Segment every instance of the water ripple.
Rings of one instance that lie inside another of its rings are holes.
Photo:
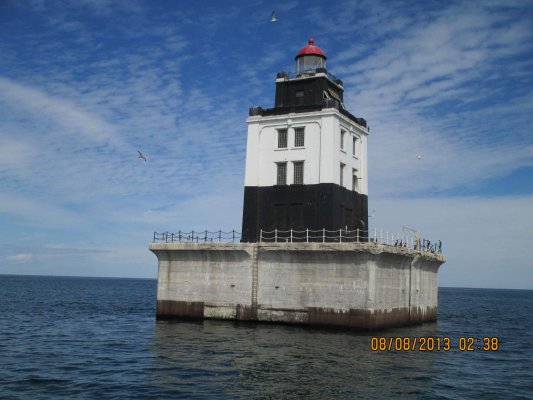
[[[533,292],[462,289],[442,289],[440,293],[439,322],[414,327],[388,330],[376,334],[387,336],[448,336],[455,340],[462,336],[499,336],[501,350],[497,352],[462,352],[455,348],[448,352],[370,352],[369,347],[370,335],[360,333],[263,324],[249,324],[218,321],[168,323],[154,321],[156,282],[150,280],[57,278],[0,276],[0,398],[20,399],[79,398],[119,399],[182,398],[206,399],[221,398],[283,399],[302,398],[379,399],[524,399],[533,397],[531,364],[533,331]]]

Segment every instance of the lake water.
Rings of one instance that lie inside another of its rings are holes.
[[[17,276],[0,275],[0,399],[161,399],[165,398],[224,399],[248,398],[267,399],[303,398],[328,399],[533,399],[533,291],[444,288],[439,289],[439,322],[371,333],[306,328],[294,326],[216,321],[167,323],[155,321],[156,280]],[[451,339],[451,351],[370,351],[371,336],[394,337],[447,337]],[[498,337],[498,351],[482,351],[473,346],[473,351],[460,351],[460,337]]]

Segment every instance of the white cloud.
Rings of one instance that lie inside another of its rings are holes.
[[[370,209],[376,209],[376,217],[371,219],[371,230],[382,229],[389,232],[400,233],[403,225],[416,229],[420,232],[421,236],[433,242],[440,239],[443,243],[443,252],[447,259],[439,273],[439,286],[514,288],[533,289],[533,272],[531,261],[533,257],[533,247],[530,242],[533,229],[533,195],[513,197],[485,198],[475,197],[456,198],[384,199],[370,199]]]
[[[25,253],[21,253],[15,255],[6,257],[6,259],[10,261],[23,262],[28,260],[32,258],[32,254]]]
[[[101,141],[117,141],[116,134],[114,127],[97,116],[87,112],[72,102],[55,96],[49,95],[41,90],[16,83],[9,79],[0,77],[0,92],[2,96],[0,99],[5,103],[10,103],[11,107],[24,108],[33,118],[52,120],[58,124],[63,128],[59,135],[59,130],[50,132],[57,140],[65,135],[76,135],[76,140],[85,139],[98,142]]]
[[[33,198],[30,196],[12,193],[14,192],[5,190],[0,190],[0,214],[12,216],[22,225],[27,227],[56,228],[64,228],[76,226],[82,224],[84,220],[83,216],[66,209],[57,201],[46,200],[46,196],[39,196],[39,198]]]
[[[370,185],[373,195],[394,195],[417,192],[444,191],[507,175],[521,168],[533,165],[533,146],[526,134],[530,127],[533,108],[531,94],[521,91],[522,82],[527,82],[524,72],[531,69],[528,64],[509,62],[509,57],[522,57],[533,50],[533,30],[524,20],[512,21],[514,15],[499,11],[499,3],[466,5],[462,3],[432,11],[427,17],[396,30],[394,36],[385,40],[368,54],[358,44],[341,54],[342,63],[337,72],[344,77],[347,107],[368,120],[372,129],[369,145],[370,159]],[[380,26],[393,17],[390,10],[380,14]],[[514,74],[506,73],[505,65],[514,65]],[[415,154],[424,155],[422,162],[416,161]],[[368,12],[380,10],[379,5]],[[346,26],[346,31],[354,30]]]

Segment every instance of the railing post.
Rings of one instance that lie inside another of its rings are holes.
[[[262,242],[262,227],[260,230],[260,238],[259,242]]]
[[[191,233],[192,243],[194,243],[194,231],[193,229]]]
[[[306,232],[306,243],[310,242],[309,241],[309,230],[307,227]]]
[[[386,235],[386,239],[385,244],[387,244],[388,246],[389,242],[389,234],[387,230]]]
[[[207,243],[207,232],[208,232],[206,229],[205,233],[205,237],[204,242]]]
[[[218,240],[220,244],[221,241],[221,230],[219,230],[219,235]]]
[[[178,235],[178,242],[182,243],[181,242],[181,230],[179,230]]]
[[[275,232],[274,238],[274,242],[277,243],[277,227],[274,232]]]
[[[359,228],[357,228],[356,231],[356,241],[358,242],[360,241]]]
[[[234,244],[235,240],[235,230],[232,230],[232,241]]]
[[[325,243],[325,228],[323,228],[323,243]]]
[[[343,228],[339,229],[339,243],[342,243],[342,229]]]
[[[293,237],[292,232],[293,234],[293,230],[291,227],[290,232],[290,240],[291,244],[293,241]]]

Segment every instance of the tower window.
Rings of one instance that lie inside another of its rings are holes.
[[[278,132],[278,148],[287,148],[287,129],[279,129]]]
[[[295,162],[293,163],[294,171],[294,178],[293,183],[295,184],[302,185],[303,183],[304,166],[304,162]]]
[[[341,129],[340,136],[340,146],[341,150],[344,150],[345,148],[345,141],[346,131]]]
[[[359,192],[359,179],[357,175],[357,170],[355,169],[353,169],[352,174],[352,190],[356,192]]]
[[[340,186],[344,186],[344,178],[343,180],[344,174],[345,164],[341,163],[340,164]]]
[[[295,95],[296,97],[296,105],[303,105],[304,103],[304,91],[296,91]]]
[[[277,163],[277,185],[286,185],[287,181],[287,164],[288,163],[285,162],[281,163]]]
[[[352,153],[355,157],[357,154],[357,149],[356,151],[357,145],[357,137],[354,136],[353,138],[352,145]]]
[[[304,128],[302,127],[300,128],[295,128],[295,141],[294,146],[297,147],[303,147],[305,142],[305,135]]]

